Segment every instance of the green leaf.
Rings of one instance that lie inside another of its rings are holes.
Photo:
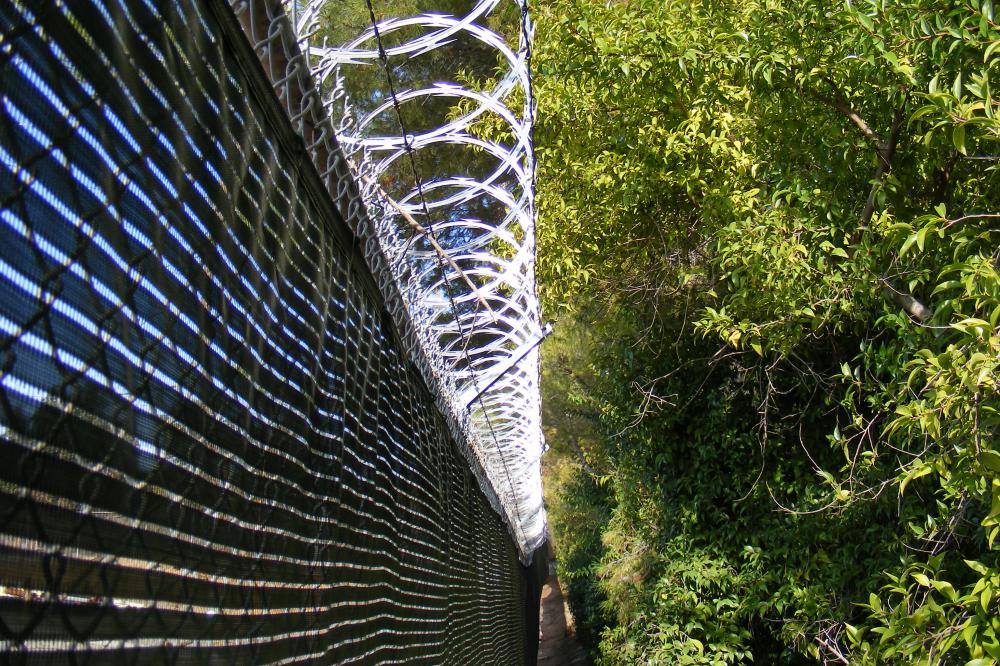
[[[968,647],[972,648],[975,642],[979,624],[977,617],[975,623],[971,617],[966,623],[962,631],[962,636]]]
[[[967,566],[981,575],[987,575],[988,571],[987,567],[977,561],[969,560],[963,560]]]
[[[984,53],[983,62],[985,63],[989,60],[993,53],[1000,49],[1000,40],[996,40],[990,44],[987,48]]]
[[[912,469],[904,478],[900,484],[899,491],[899,495],[902,496],[909,483],[913,480],[928,475],[933,470],[933,466],[928,464],[924,464]]]
[[[957,594],[951,583],[944,581],[935,580],[931,582],[934,589],[944,594],[950,601],[954,602],[957,598]]]
[[[1000,453],[990,450],[984,450],[981,454],[981,460],[984,466],[991,471],[1000,473]]]
[[[965,143],[965,125],[956,125],[953,130],[952,135],[952,140],[955,147],[961,154],[967,154],[967,151]]]

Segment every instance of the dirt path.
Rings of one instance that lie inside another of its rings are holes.
[[[543,588],[541,602],[540,630],[541,634],[538,657],[538,666],[590,666],[591,662],[585,651],[576,640],[570,614],[564,602],[564,598],[556,575],[550,575]]]

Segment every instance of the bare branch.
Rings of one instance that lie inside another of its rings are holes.
[[[858,231],[866,229],[874,213],[877,193],[881,188],[887,175],[890,171],[896,148],[905,117],[905,101],[897,109],[893,120],[888,141],[885,145],[879,144],[878,150],[879,164],[872,180],[872,185],[859,219]]]
[[[875,147],[881,154],[887,144],[878,133],[874,131],[871,127],[858,113],[851,105],[835,82],[827,77],[823,77],[824,81],[831,87],[833,98],[821,94],[814,90],[807,91],[813,98],[825,105],[841,113],[850,120]]]
[[[434,250],[461,278],[482,307],[488,312],[496,324],[497,318],[495,313],[488,303],[481,295],[478,288],[461,268],[437,241],[433,234],[419,223],[404,207],[392,198],[379,186],[368,177],[364,180],[378,189],[381,195],[395,211],[399,213],[412,229],[426,238]]]
[[[908,293],[902,291],[898,289],[886,278],[882,278],[883,286],[883,292],[894,302],[906,311],[908,315],[919,321],[920,323],[924,323],[932,317],[933,313],[928,307]]]

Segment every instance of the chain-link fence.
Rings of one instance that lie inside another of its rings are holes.
[[[406,302],[420,344],[433,370],[432,384],[443,412],[453,417],[490,494],[495,497],[525,561],[544,538],[545,522],[539,463],[544,447],[540,416],[538,347],[550,329],[541,325],[535,278],[535,233],[533,124],[534,116],[530,61],[531,26],[526,0],[299,0],[289,5],[301,51],[309,56],[294,63],[311,74],[312,109],[323,107],[353,165],[394,279]]]
[[[246,38],[272,19],[244,6],[241,25],[228,6],[211,0],[164,3],[123,0],[0,2],[0,619],[1,663],[520,663],[533,660],[537,581],[519,562],[507,529],[484,496],[397,333],[400,314],[370,270],[371,245],[359,242],[344,218],[361,214],[327,135],[303,147],[305,116],[280,73],[295,72],[293,51],[269,54],[282,65],[261,68],[252,46]],[[320,149],[331,151],[326,174],[312,167]]]

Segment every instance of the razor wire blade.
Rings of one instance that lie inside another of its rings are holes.
[[[529,555],[545,537],[539,458],[544,448],[540,414],[538,342],[544,336],[535,285],[534,159],[531,133],[534,117],[530,72],[531,23],[521,0],[480,0],[459,15],[431,13],[384,18],[372,12],[368,27],[350,39],[338,41],[324,23],[345,5],[343,0],[315,0],[285,4],[336,131],[337,139],[353,167],[381,247],[452,416],[488,478],[523,555]],[[486,24],[505,11],[518,44]],[[465,67],[492,67],[494,76],[470,76]],[[492,54],[493,62],[482,63],[484,54]],[[462,56],[477,55],[478,64]]]

